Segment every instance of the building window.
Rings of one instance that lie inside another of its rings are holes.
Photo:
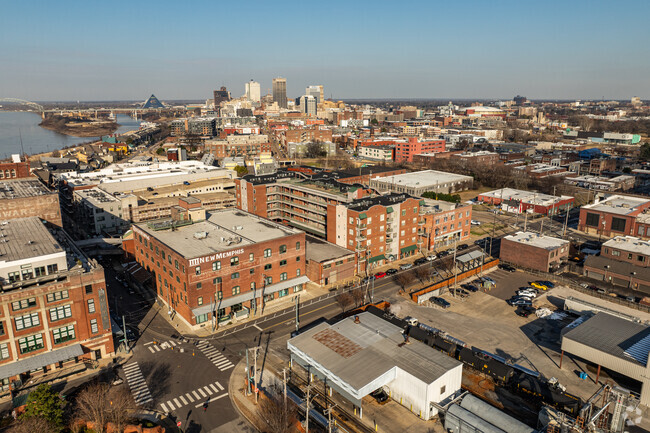
[[[27,298],[29,299],[25,299],[18,301],[12,302],[12,311],[16,311],[29,308],[35,306],[36,306],[36,299],[34,298]]]
[[[45,271],[45,267],[36,267],[38,268],[34,268],[34,273],[35,277],[38,277],[46,275]]]
[[[264,270],[271,270],[272,268],[272,264],[268,264],[264,265]]]
[[[251,282],[250,284],[250,288],[251,290],[255,290],[256,288],[256,284],[255,282]]]
[[[613,217],[612,219],[611,228],[612,231],[625,232],[626,223],[626,219]]]
[[[64,305],[53,308],[49,310],[50,316],[50,321],[56,321],[62,319],[67,318],[72,316],[71,310],[71,306],[69,305]]]
[[[216,261],[212,263],[212,270],[215,271],[219,270],[221,269],[221,265],[220,261]]]
[[[196,316],[196,324],[198,324],[206,322],[208,319],[208,314],[206,313],[204,314],[203,314]]]
[[[235,286],[233,287],[232,288],[232,295],[234,296],[239,294],[240,292],[240,286]]]
[[[287,274],[288,273],[284,272],[280,274],[280,281],[284,281],[287,280]]]
[[[231,274],[231,279],[238,279],[240,276],[241,275],[237,272]]]
[[[8,275],[8,279],[10,283],[12,283],[20,280],[20,273],[18,272],[9,272]]]
[[[239,264],[239,260],[238,256],[236,256],[231,258],[231,266],[237,266]]]
[[[280,245],[279,250],[280,254],[286,253],[287,250],[287,246],[285,245]]]
[[[198,297],[197,300],[197,305],[199,306],[203,305],[203,299],[202,297]]]
[[[281,260],[280,262],[280,266],[286,266],[287,262],[286,260]]]
[[[64,327],[55,329],[52,331],[54,344],[57,344],[75,339],[74,325]]]
[[[95,306],[94,299],[89,299],[88,301],[87,299],[88,308],[88,312],[91,313],[95,313]]]
[[[265,284],[269,285],[272,284],[273,281],[272,276],[268,276],[266,277],[265,278]]]
[[[88,294],[92,294],[93,292],[93,290],[92,285],[86,285],[85,288],[85,293]]]
[[[195,275],[197,275],[197,276],[201,274],[201,270],[200,266],[197,266],[195,269]]]
[[[40,321],[39,314],[36,312],[29,314],[15,318],[15,327],[17,331],[20,330],[29,328],[40,325]]]
[[[297,269],[296,274],[298,276],[302,275],[301,274],[301,270],[299,269]]]
[[[444,395],[444,394],[446,390],[446,385],[443,385],[440,389],[440,394],[441,396]]]
[[[638,255],[637,257],[637,261],[642,262],[644,261],[644,256],[642,255]]]
[[[91,319],[90,321],[91,329],[91,333],[94,334],[98,333],[98,324],[97,319]]]
[[[3,335],[5,335],[4,322],[0,322],[0,336]]]
[[[300,242],[296,242],[296,250],[300,250],[301,247]]]
[[[0,344],[0,359],[4,360],[9,358],[9,351],[8,344]]]
[[[587,213],[586,218],[586,220],[585,225],[593,227],[597,227],[599,223],[599,214],[593,213]]]
[[[612,250],[612,256],[620,256],[620,251],[616,250]]]
[[[34,335],[22,338],[18,340],[20,352],[22,354],[37,350],[38,350],[44,347],[42,334]]]
[[[270,249],[265,249],[264,252],[264,258],[268,258],[271,257],[271,249],[269,248]]]

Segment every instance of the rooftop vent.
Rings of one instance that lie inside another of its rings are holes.
[[[208,234],[208,232],[204,231],[200,232],[195,232],[194,234],[194,238],[197,239],[203,239],[207,238]]]

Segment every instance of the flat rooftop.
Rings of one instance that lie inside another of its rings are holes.
[[[307,235],[306,240],[307,245],[306,250],[306,260],[312,260],[320,263],[344,257],[355,255],[354,251],[349,250],[345,248],[313,236]]]
[[[275,223],[271,221],[237,209],[226,209],[207,213],[206,220],[183,226],[176,227],[173,232],[171,228],[155,229],[159,227],[169,227],[164,220],[153,221],[146,223],[137,224],[138,228],[144,231],[188,259],[225,251],[240,247],[296,234],[302,231]]]
[[[524,232],[520,231],[512,235],[505,236],[504,239],[515,242],[549,250],[558,248],[569,244],[569,241],[539,234],[531,232]]]
[[[581,208],[586,209],[622,215],[626,215],[636,211],[638,207],[645,205],[650,203],[650,200],[641,198],[619,195],[612,195],[596,203],[584,206]]]
[[[38,217],[29,217],[5,221],[0,224],[0,262],[10,262],[59,253],[65,254],[65,250],[61,246]]]
[[[46,188],[38,179],[34,178],[35,179],[22,179],[4,180],[0,181],[0,200],[22,198],[44,195],[53,193]]]
[[[509,188],[504,188],[478,194],[482,196],[506,200],[513,200],[520,201],[524,203],[540,205],[549,205],[560,201],[561,200],[565,200],[573,198],[569,196],[555,196],[541,193],[537,193],[532,191],[520,190]]]
[[[636,237],[630,236],[618,236],[614,238],[609,240],[603,244],[603,246],[646,255],[650,255],[650,242],[642,240]]]
[[[471,181],[473,177],[433,170],[426,170],[424,171],[420,171],[371,179],[375,182],[378,182],[389,185],[412,187],[421,187],[419,188],[442,186],[445,184],[452,182]]]
[[[94,205],[96,207],[101,207],[107,203],[111,203],[120,204],[121,202],[120,200],[96,187],[88,189],[80,190],[76,190],[74,193],[83,199]]]
[[[409,344],[403,344],[405,339],[401,328],[368,312],[364,312],[358,315],[359,323],[355,323],[354,317],[348,317],[334,324],[322,323],[288,340],[287,344],[291,353],[303,354],[317,363],[316,368],[321,371],[327,371],[358,391],[398,368],[426,383],[430,384],[447,372],[459,366],[460,362],[418,341],[412,339]]]

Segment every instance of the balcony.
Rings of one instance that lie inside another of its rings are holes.
[[[357,234],[356,236],[356,240],[359,241],[363,241],[367,240],[367,236],[363,234]]]
[[[423,226],[425,224],[425,220],[419,220],[417,224],[420,226]]]
[[[392,233],[393,231],[393,227],[389,226],[387,226],[386,229],[386,233]]]
[[[366,251],[368,247],[364,245],[358,245],[355,247],[355,251],[357,252],[361,252]]]
[[[358,226],[357,224],[357,229],[360,230],[365,230],[367,229],[367,225],[365,224],[359,224]]]
[[[426,214],[426,210],[424,208],[420,207],[419,210],[418,215],[422,216]]]

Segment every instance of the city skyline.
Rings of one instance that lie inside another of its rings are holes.
[[[650,85],[645,78],[650,71],[647,48],[638,49],[638,42],[648,39],[650,31],[635,22],[650,11],[649,4],[632,0],[614,5],[603,2],[550,2],[534,5],[508,1],[490,5],[471,1],[459,6],[451,3],[423,2],[396,9],[383,2],[333,3],[326,10],[288,1],[278,8],[258,1],[244,5],[197,3],[185,10],[172,7],[172,2],[92,4],[66,1],[65,6],[44,2],[12,3],[5,5],[0,34],[5,43],[0,59],[0,96],[39,100],[138,100],[154,93],[162,100],[208,99],[214,90],[226,85],[235,98],[244,94],[244,84],[252,79],[260,83],[261,94],[270,94],[272,77],[286,77],[288,98],[300,97],[306,85],[323,84],[326,98],[345,99],[387,98],[468,99],[500,99],[522,94],[532,99],[628,99],[633,96],[650,98]],[[222,17],[218,30],[212,27],[215,17]]]

